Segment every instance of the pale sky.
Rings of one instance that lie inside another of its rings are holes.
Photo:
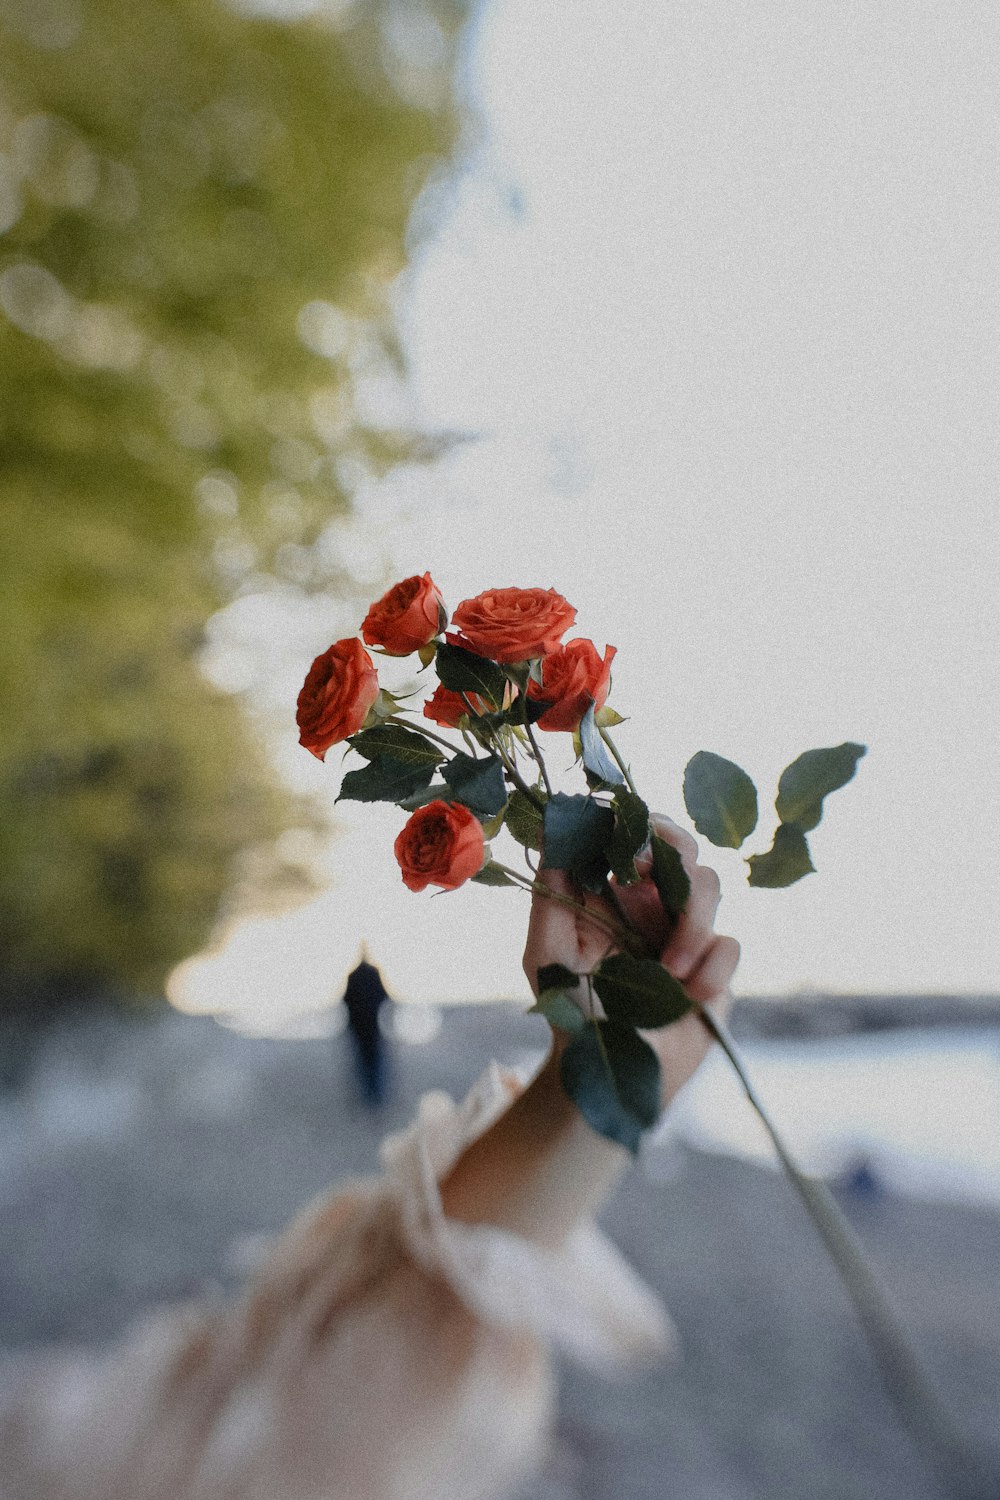
[[[611,703],[631,720],[617,734],[647,801],[684,821],[679,787],[687,758],[705,748],[739,761],[759,784],[763,819],[745,854],[769,846],[776,775],[801,750],[853,739],[870,746],[855,783],[832,798],[811,843],[818,872],[784,893],[748,889],[741,855],[703,847],[724,878],[719,925],[743,943],[738,991],[997,991],[1000,806],[995,769],[1000,693],[996,622],[1000,179],[1000,10],[993,4],[767,4],[490,0],[469,49],[469,92],[484,117],[484,141],[397,291],[398,316],[412,368],[410,397],[424,423],[480,434],[430,471],[400,474],[361,497],[356,525],[338,544],[372,579],[372,598],[396,578],[430,569],[451,605],[491,585],[554,586],[578,607],[577,633],[618,646]],[[390,846],[404,815],[342,804],[342,834],[329,854],[334,884],[311,908],[237,937],[226,952],[188,966],[173,992],[192,1007],[254,1010],[259,1023],[331,998],[364,934],[400,998],[456,1000],[526,992],[517,967],[526,906],[517,892],[467,889],[433,900],[402,888]],[[311,657],[361,622],[313,604],[275,618],[273,601],[245,601],[217,625],[219,640],[239,638],[253,660],[248,673],[289,710]],[[288,728],[278,758],[298,784],[337,793],[339,757],[320,768]]]

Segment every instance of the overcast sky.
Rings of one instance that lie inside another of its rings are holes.
[[[423,208],[444,218],[399,285],[398,306],[422,420],[479,435],[430,473],[400,475],[363,499],[352,545],[361,561],[399,577],[429,568],[452,604],[491,585],[553,586],[578,606],[577,633],[618,646],[612,704],[631,719],[617,734],[647,801],[682,818],[682,767],[702,747],[739,761],[762,790],[761,831],[744,853],[767,847],[776,775],[800,750],[854,739],[870,746],[855,783],[834,797],[812,843],[817,872],[786,893],[748,889],[741,855],[706,849],[724,877],[719,926],[742,940],[741,991],[997,990],[1000,808],[997,780],[998,385],[1000,177],[1000,10],[993,4],[767,4],[491,0],[470,48],[468,89],[484,119],[484,140],[458,189]],[[516,892],[466,890],[435,900],[403,890],[390,847],[402,815],[350,807],[331,859],[336,883],[310,910],[238,939],[227,955],[186,971],[186,1003],[289,1010],[327,997],[340,984],[363,927],[401,997],[463,999],[513,991],[525,908]],[[315,613],[297,618],[296,661],[270,679],[291,697],[330,625]],[[281,755],[303,784],[336,791],[339,761],[310,766],[291,733]]]

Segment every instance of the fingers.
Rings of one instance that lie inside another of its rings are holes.
[[[550,962],[561,961],[571,966],[577,952],[577,936],[576,917],[571,908],[536,891],[533,895],[523,960],[523,967],[529,983],[537,993],[537,971],[539,966]],[[568,899],[573,897],[573,887],[567,876],[561,871],[544,868],[537,873],[535,887],[543,886],[555,893]]]
[[[686,906],[679,918],[661,954],[661,963],[684,984],[700,963],[712,938],[714,921],[721,897],[720,881],[715,871],[705,866],[695,866],[688,872],[691,880],[691,892]]]
[[[740,945],[733,937],[723,935],[716,937],[706,950],[700,962],[685,982],[685,986],[692,999],[703,1004],[708,1004],[725,995],[733,977],[740,957]]]

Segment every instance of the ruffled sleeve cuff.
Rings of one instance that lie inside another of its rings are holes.
[[[438,1186],[462,1151],[498,1118],[522,1087],[518,1081],[492,1063],[460,1105],[440,1091],[423,1096],[415,1123],[404,1132],[388,1138],[382,1148],[386,1190],[398,1205],[402,1233],[410,1254],[426,1269],[442,1275],[469,1309],[485,1321],[516,1331],[530,1332],[587,1366],[605,1373],[672,1352],[675,1342],[672,1326],[660,1299],[647,1287],[594,1224],[581,1225],[556,1252],[495,1226],[462,1223],[445,1218]]]

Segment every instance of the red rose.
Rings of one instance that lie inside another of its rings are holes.
[[[349,638],[335,643],[313,662],[297,701],[296,721],[300,730],[300,743],[322,761],[328,749],[359,730],[379,693],[377,674],[371,658],[356,638]]]
[[[591,640],[580,638],[571,641],[546,655],[541,662],[541,686],[531,679],[528,684],[528,696],[548,703],[552,706],[538,719],[538,725],[542,730],[561,731],[577,729],[592,700],[596,710],[604,706],[610,687],[611,662],[616,654],[616,647],[606,646],[603,661]]]
[[[423,714],[435,723],[446,727],[457,728],[462,715],[468,714],[469,710],[459,693],[450,690],[439,684],[429,700],[424,704]],[[474,706],[478,707],[478,702],[472,695],[468,695]]]
[[[482,868],[485,858],[485,845],[482,827],[472,812],[462,805],[438,800],[430,803],[414,812],[395,841],[394,851],[401,868],[403,881],[410,890],[419,891],[432,884],[448,890],[457,888]]]
[[[473,691],[464,695],[472,706],[471,710],[463,700],[463,695],[439,684],[423,708],[423,714],[434,722],[446,727],[458,728],[461,715],[487,714],[493,711],[491,705]],[[517,689],[507,683],[504,693],[503,707],[509,707],[517,697]]]
[[[428,572],[421,576],[415,575],[398,583],[371,606],[361,628],[361,634],[368,645],[381,647],[392,656],[405,656],[425,645],[444,629],[448,619],[441,594]]]
[[[460,604],[455,611],[452,623],[461,634],[453,642],[497,663],[518,662],[541,657],[554,649],[575,620],[576,610],[555,590],[507,588],[487,591]]]

